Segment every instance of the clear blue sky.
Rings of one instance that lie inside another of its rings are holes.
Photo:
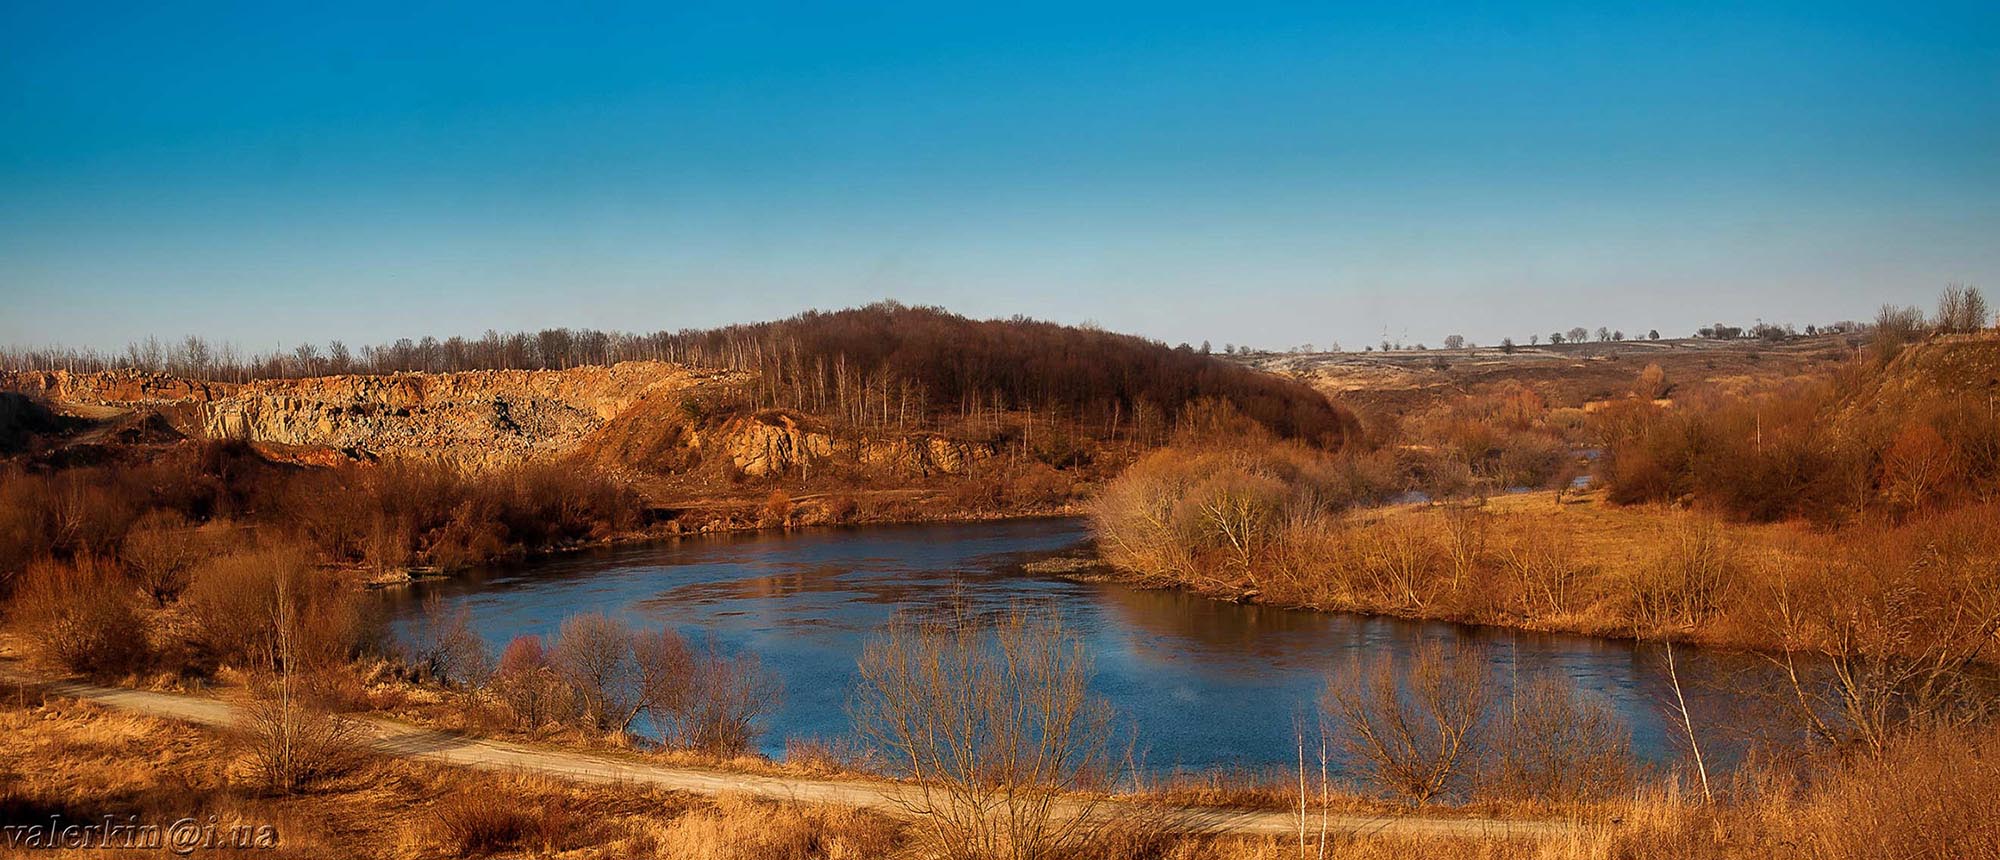
[[[1179,340],[1283,345],[1467,336],[1484,342],[1578,325],[1685,333],[1706,322],[1864,317],[1882,300],[1927,303],[1948,280],[2000,288],[2000,4],[1464,4],[992,4],[974,13],[931,2],[857,9],[733,3],[584,8],[571,4],[79,4],[16,0],[0,8],[0,342],[118,347],[137,336],[205,333],[254,350],[341,337],[350,343],[559,325],[647,330],[751,320],[890,297],[987,317],[1020,313]]]

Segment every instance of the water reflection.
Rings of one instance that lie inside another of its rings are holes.
[[[764,743],[768,751],[781,751],[784,737],[833,737],[846,735],[845,701],[864,639],[898,610],[942,611],[956,600],[977,613],[1001,612],[1020,599],[1051,600],[1084,638],[1095,660],[1094,685],[1127,721],[1149,768],[1277,768],[1294,757],[1293,725],[1312,708],[1326,677],[1362,653],[1406,654],[1426,639],[1484,641],[1493,683],[1503,692],[1541,673],[1560,673],[1601,696],[1629,721],[1639,753],[1656,763],[1675,759],[1684,745],[1659,708],[1672,694],[1654,650],[1629,643],[1220,603],[1173,591],[1143,591],[1115,584],[1084,583],[1023,572],[1023,563],[1075,548],[1089,538],[1079,520],[1041,520],[982,524],[911,526],[696,538],[559,557],[494,569],[385,597],[399,615],[413,613],[425,593],[468,607],[476,629],[496,650],[517,634],[552,635],[566,616],[595,610],[647,626],[665,625],[756,651],[785,681],[785,696]],[[1681,672],[1699,723],[1718,724],[1740,700],[1744,672],[1763,679],[1771,670],[1754,657],[1681,653]],[[1741,743],[1717,736],[1712,756],[1727,759]]]

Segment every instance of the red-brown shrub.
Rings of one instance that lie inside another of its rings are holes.
[[[148,657],[147,634],[137,606],[137,591],[108,560],[85,554],[71,561],[46,560],[32,565],[22,577],[10,608],[11,621],[44,657],[73,672],[102,676],[118,676],[141,668]]]

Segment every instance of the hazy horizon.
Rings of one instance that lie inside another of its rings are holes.
[[[1018,314],[1181,342],[1284,347],[1438,342],[1455,332],[1483,345],[1582,325],[1683,337],[1702,325],[1866,319],[1883,301],[1927,307],[1946,282],[1994,288],[2000,267],[2000,11],[1989,5],[1722,4],[1672,9],[1522,3],[1433,9],[1047,5],[967,14],[924,7],[540,10],[490,5],[413,9],[385,4],[316,11],[6,7],[0,17],[0,333],[0,345],[120,348],[136,339],[197,334],[259,353],[305,341],[363,343],[560,327],[645,331],[719,326],[894,299],[987,319]]]

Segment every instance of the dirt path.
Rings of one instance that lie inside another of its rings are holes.
[[[391,756],[426,759],[483,770],[530,772],[590,783],[637,783],[702,794],[739,793],[763,798],[866,808],[899,815],[904,810],[897,800],[909,788],[890,782],[820,780],[753,775],[682,767],[664,767],[588,754],[457,735],[367,717],[368,742],[377,752]],[[50,693],[94,702],[114,708],[215,727],[228,727],[235,722],[236,708],[218,699],[99,686],[79,681],[40,682],[13,675],[14,680],[39,686]],[[1547,837],[1569,831],[1568,822],[1462,818],[1444,818],[1329,814],[1326,827],[1332,832],[1443,836],[1502,837]],[[1166,810],[1116,802],[1098,808],[1132,811],[1167,827],[1193,832],[1280,835],[1297,834],[1299,823],[1295,813],[1196,807]],[[1315,813],[1307,826],[1315,833],[1321,825]]]

